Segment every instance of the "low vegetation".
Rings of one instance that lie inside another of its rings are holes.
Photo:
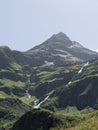
[[[78,64],[72,62],[70,65],[67,62],[63,64],[62,60],[56,61],[55,64],[46,64],[45,61],[47,58],[43,56],[40,58],[39,54],[42,52],[37,52],[31,51],[27,53],[23,53],[15,51],[11,51],[8,47],[0,47],[0,130],[33,130],[31,129],[38,130],[93,130],[97,130],[98,128],[98,89],[98,58],[89,61],[89,64],[82,69],[82,72],[79,73],[79,71],[83,66],[87,62],[76,63]],[[43,100],[48,94],[49,96],[48,100],[42,104],[40,109],[33,109],[34,101],[38,101],[39,102]],[[51,61],[51,55],[48,55],[49,60]],[[36,54],[36,57],[32,58],[31,56]],[[30,78],[28,81],[28,74],[30,74]],[[27,97],[29,93],[30,97]]]

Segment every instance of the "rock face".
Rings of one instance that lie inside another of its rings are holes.
[[[95,52],[83,47],[82,45],[77,42],[73,41],[70,40],[64,33],[60,32],[60,33],[54,35],[47,40],[43,43],[25,52],[13,51],[7,47],[0,47],[0,62],[1,60],[0,66],[1,68],[5,68],[9,66],[10,62],[16,62],[18,64],[23,65],[27,65],[31,67],[34,67],[39,66],[44,64],[65,65],[69,65],[80,61],[87,60],[94,58],[98,56],[98,53]]]
[[[63,33],[61,32],[59,33],[54,35],[46,41],[40,45],[35,47],[32,49],[27,51],[26,53],[34,57],[35,57],[37,58],[33,58],[38,60],[39,57],[39,63],[44,65],[45,61],[53,63],[57,65],[64,65],[74,62],[72,63],[76,62],[80,62],[79,61],[91,59],[98,56],[98,54],[95,52],[88,49],[84,47],[80,44],[78,42],[72,41]]]

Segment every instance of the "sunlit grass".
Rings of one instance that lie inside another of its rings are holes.
[[[8,95],[2,91],[0,91],[0,99],[3,98],[9,97],[8,96]]]
[[[37,100],[35,96],[33,96],[30,98],[26,97],[28,96],[26,95],[22,97],[21,96],[20,100],[25,103],[28,104],[29,104],[34,101]]]
[[[20,81],[17,81],[17,82],[7,79],[0,79],[1,84],[3,84],[3,86],[11,87],[15,86],[20,87],[24,87],[25,85],[25,83]]]

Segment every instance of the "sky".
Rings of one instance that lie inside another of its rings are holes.
[[[76,41],[83,45],[85,47],[93,50],[97,50],[98,48],[98,0],[0,0],[0,46],[8,46],[12,49],[14,50],[25,51],[32,48],[37,45],[41,44],[42,43],[54,34],[61,32],[65,33],[71,40]]]

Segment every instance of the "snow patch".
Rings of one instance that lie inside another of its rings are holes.
[[[67,48],[72,48],[70,49],[75,48],[82,48],[80,47],[82,46],[77,43],[76,43],[72,45]]]
[[[67,54],[68,54],[68,52],[60,49],[55,49],[56,51],[61,52]]]
[[[37,69],[39,67],[32,67],[32,69]]]
[[[47,65],[54,65],[54,62],[51,62],[45,61],[43,62]]]

